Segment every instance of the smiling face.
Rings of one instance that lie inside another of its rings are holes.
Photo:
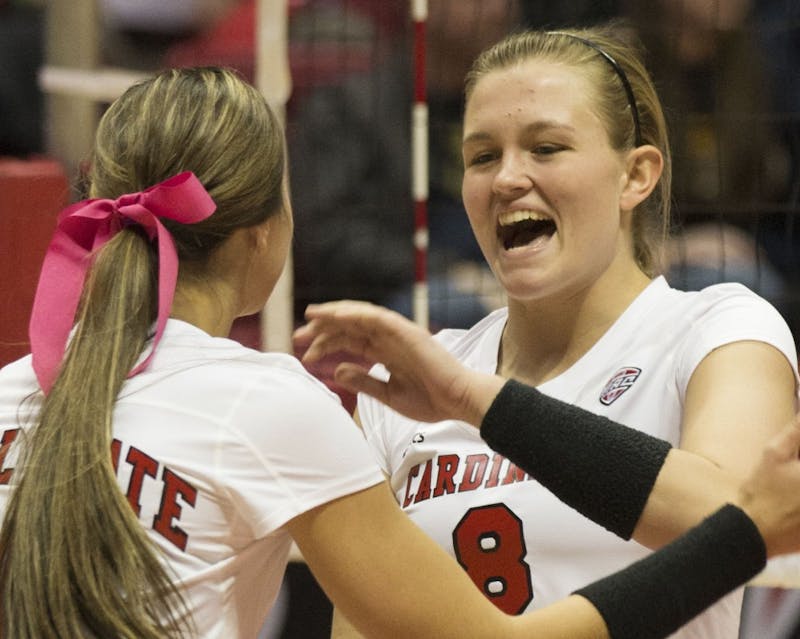
[[[475,235],[487,261],[510,298],[524,301],[583,290],[612,277],[640,272],[634,261],[630,226],[631,212],[623,195],[628,181],[625,153],[612,148],[604,125],[592,108],[593,87],[577,68],[540,59],[531,59],[521,64],[496,70],[480,78],[471,93],[465,110],[463,154],[465,170],[461,195]]]

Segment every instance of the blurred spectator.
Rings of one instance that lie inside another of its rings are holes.
[[[410,189],[411,151],[411,115],[413,75],[409,41],[400,39],[391,55],[379,59],[370,72],[354,74],[336,86],[322,86],[302,98],[287,124],[294,200],[298,232],[295,244],[295,287],[299,314],[308,302],[353,297],[388,304],[409,315],[413,272],[413,211]],[[431,321],[433,325],[465,326],[484,315],[487,308],[476,291],[462,292],[464,278],[455,276],[473,269],[482,274],[483,259],[474,240],[460,202],[461,158],[460,150],[463,77],[476,53],[518,25],[518,6],[515,0],[433,0],[429,5],[427,28],[427,78],[428,82],[430,195],[428,203],[430,236],[429,277],[431,288]]]
[[[526,25],[532,28],[549,28],[587,26],[593,25],[617,17],[622,14],[624,0],[572,0],[568,2],[554,2],[550,0],[522,0],[523,15]]]
[[[719,220],[699,223],[690,223],[672,238],[667,248],[668,278],[672,285],[685,290],[698,290],[722,281],[738,282],[757,292],[777,306],[785,315],[787,311],[784,297],[786,286],[784,277],[772,264],[766,251],[759,245],[756,236],[733,224]],[[761,229],[755,229],[758,234],[762,233]]]
[[[674,187],[678,201],[685,203],[684,213],[698,216],[722,212],[731,216],[751,213],[754,208],[773,201],[785,180],[787,150],[777,142],[777,133],[764,116],[772,106],[765,71],[765,62],[750,24],[752,17],[752,0],[688,0],[678,3],[668,0],[658,0],[645,6],[632,2],[631,12],[650,53],[650,65],[659,83],[660,94],[668,106],[675,164]]]
[[[721,281],[738,281],[754,289],[786,313],[785,282],[765,244],[761,243],[765,229],[765,216],[772,213],[789,176],[789,152],[768,115],[774,107],[770,96],[764,58],[753,28],[754,0],[687,0],[679,3],[667,0],[644,4],[628,1],[625,10],[647,44],[650,65],[667,112],[673,155],[674,228],[675,236],[666,253],[671,262],[667,277],[674,287],[696,289]]]
[[[754,29],[763,53],[765,76],[773,105],[775,126],[780,136],[779,141],[789,150],[789,165],[787,174],[780,188],[774,212],[764,217],[760,232],[763,242],[776,266],[788,281],[787,304],[796,334],[800,332],[800,226],[796,218],[800,210],[800,73],[800,3],[783,0],[756,0],[755,5]]]
[[[388,42],[405,23],[405,15],[402,3],[375,3],[370,0],[288,0],[289,56],[292,81],[292,105],[308,91],[318,86],[336,84],[347,73],[370,70],[383,42]],[[236,69],[252,82],[255,78],[256,38],[256,0],[239,0],[213,24],[190,37],[176,42],[167,50],[164,61],[165,66],[218,65]]]
[[[104,64],[142,70],[155,70],[163,66],[166,53],[178,43],[186,40],[211,27],[236,5],[238,0],[100,0],[99,5],[104,27],[104,36],[102,45]]]
[[[43,61],[44,41],[44,10],[35,3],[0,1],[0,154],[21,157],[43,152],[43,98],[37,84],[37,72]]]
[[[775,114],[773,120],[781,142],[789,150],[789,169],[778,193],[774,211],[763,218],[759,232],[770,256],[786,281],[785,311],[796,336],[800,331],[800,231],[796,219],[800,211],[800,76],[797,71],[800,66],[800,3],[781,0],[756,0],[753,24],[760,48],[763,52],[765,78]],[[745,596],[740,639],[800,639],[800,590],[772,588],[749,588]]]
[[[107,23],[110,27],[123,30],[175,33],[198,31],[215,21],[231,4],[231,0],[171,0],[167,2],[160,0],[101,0],[100,4]]]

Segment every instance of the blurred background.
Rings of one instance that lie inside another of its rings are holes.
[[[232,67],[260,87],[285,119],[290,158],[296,232],[292,260],[274,309],[237,321],[232,337],[256,348],[290,349],[286,336],[308,303],[346,297],[372,300],[413,316],[414,285],[420,274],[415,260],[411,114],[414,97],[414,28],[407,0],[0,0],[0,357],[0,366],[28,352],[27,321],[40,263],[58,210],[84,193],[82,180],[95,124],[105,106],[135,79],[166,66],[215,64]],[[586,0],[429,0],[425,45],[425,83],[428,112],[426,212],[429,242],[424,273],[430,328],[467,326],[504,302],[475,244],[460,202],[460,127],[463,75],[478,52],[507,33],[524,26],[558,28],[623,17],[648,48],[648,64],[666,108],[674,157],[673,236],[665,250],[666,276],[675,288],[696,289],[720,281],[742,282],[775,304],[800,339],[800,20],[798,0]],[[328,637],[330,606],[301,561],[291,564],[279,604],[262,637]],[[794,590],[751,588],[747,595],[741,639],[786,639],[799,637],[800,597]],[[329,380],[331,362],[314,370],[352,407],[352,400]]]

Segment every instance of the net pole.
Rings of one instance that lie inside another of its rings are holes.
[[[292,87],[288,53],[288,0],[258,0],[256,15],[255,85],[260,90],[283,124],[285,124],[286,105],[291,94]],[[262,349],[292,353],[292,336],[294,320],[293,305],[293,262],[290,250],[282,273],[265,307],[260,314],[261,342]]]
[[[414,255],[413,320],[427,329],[429,325],[429,294],[427,276],[427,264],[429,240],[428,221],[428,196],[429,182],[428,159],[428,110],[426,84],[426,45],[425,41],[428,10],[427,0],[411,0],[411,16],[413,27],[414,93],[411,117],[412,123],[412,190],[414,213]]]

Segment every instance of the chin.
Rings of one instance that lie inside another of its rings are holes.
[[[521,301],[532,301],[550,295],[556,291],[559,287],[551,278],[535,277],[529,273],[525,274],[518,274],[508,277],[497,277],[504,291],[509,298]]]

